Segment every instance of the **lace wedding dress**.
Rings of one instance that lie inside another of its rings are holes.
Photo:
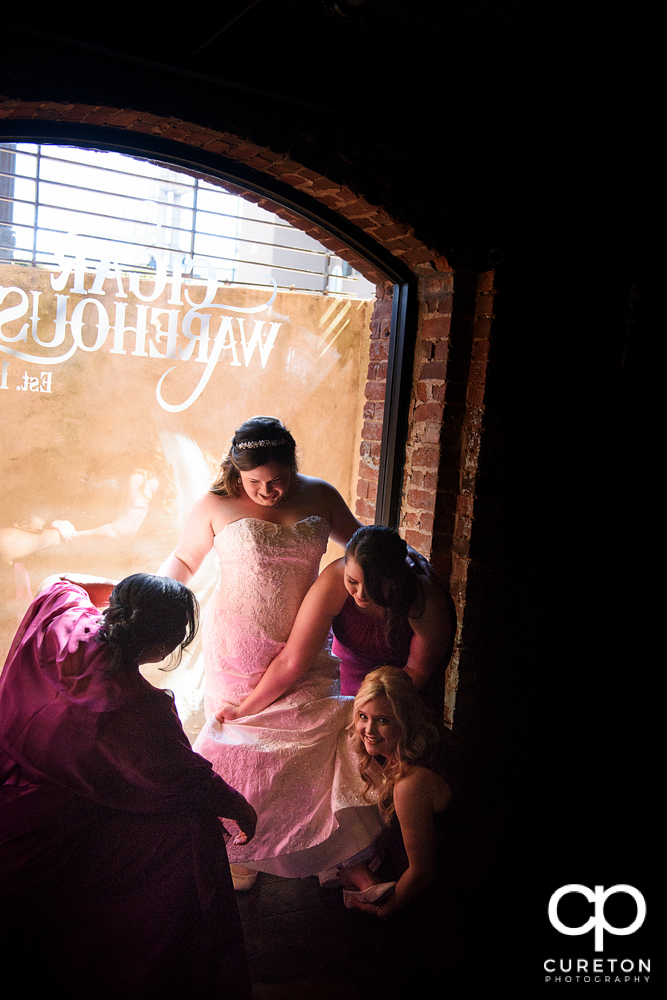
[[[252,803],[258,814],[257,833],[247,846],[228,845],[229,861],[287,877],[303,877],[331,868],[367,847],[382,829],[377,809],[362,798],[363,786],[345,727],[351,721],[353,699],[338,695],[338,659],[325,650],[320,653],[306,675],[296,682],[283,696],[260,713],[220,725],[213,715],[224,700],[238,705],[256,685],[270,662],[285,644],[303,597],[316,577],[327,542],[329,525],[322,517],[312,516],[287,527],[248,517],[232,523],[216,536],[214,545],[220,561],[220,579],[206,613],[202,637],[206,675],[205,706],[207,721],[193,748],[212,763],[217,772]]]

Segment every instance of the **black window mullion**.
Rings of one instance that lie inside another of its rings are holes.
[[[382,434],[375,523],[398,528],[399,523],[411,387],[416,328],[414,310],[414,296],[408,282],[394,284],[383,426]]]

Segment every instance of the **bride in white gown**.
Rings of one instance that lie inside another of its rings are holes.
[[[257,834],[249,845],[228,847],[237,885],[253,869],[296,878],[337,866],[369,845],[382,828],[375,808],[367,803],[345,727],[350,720],[352,699],[338,695],[338,660],[326,651],[315,652],[306,674],[267,668],[286,641],[303,598],[315,579],[329,538],[344,545],[359,525],[339,494],[328,482],[299,474],[296,468],[294,439],[277,419],[257,416],[237,430],[217,481],[194,505],[176,549],[159,571],[187,584],[213,546],[220,561],[220,578],[205,615],[202,639],[205,669],[205,724],[193,748],[213,763],[215,769],[253,804],[258,814]]]

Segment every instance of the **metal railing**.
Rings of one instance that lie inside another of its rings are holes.
[[[342,260],[303,232],[221,185],[151,161],[113,152],[44,144],[0,143],[0,261],[57,269],[58,252],[69,233],[85,237],[87,259],[94,263],[110,258],[124,271],[154,274],[157,255],[169,256],[168,266],[173,266],[173,257],[194,258],[193,278],[204,278],[211,264],[221,282],[250,287],[269,287],[271,274],[279,289],[372,298],[375,287]]]

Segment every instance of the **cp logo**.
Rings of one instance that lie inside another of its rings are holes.
[[[549,920],[554,928],[564,935],[575,936],[584,934],[594,927],[595,951],[603,951],[603,936],[605,930],[615,935],[625,936],[633,933],[643,924],[646,914],[646,905],[643,895],[631,885],[619,884],[604,890],[604,886],[595,886],[594,892],[587,886],[577,884],[569,884],[559,888],[550,898],[548,909]],[[594,913],[587,922],[577,927],[571,927],[563,924],[558,916],[558,905],[562,897],[570,893],[582,894],[589,902],[594,903]],[[604,908],[607,897],[617,893],[623,893],[631,896],[635,901],[637,913],[632,923],[624,927],[615,927],[607,922],[604,915]]]

